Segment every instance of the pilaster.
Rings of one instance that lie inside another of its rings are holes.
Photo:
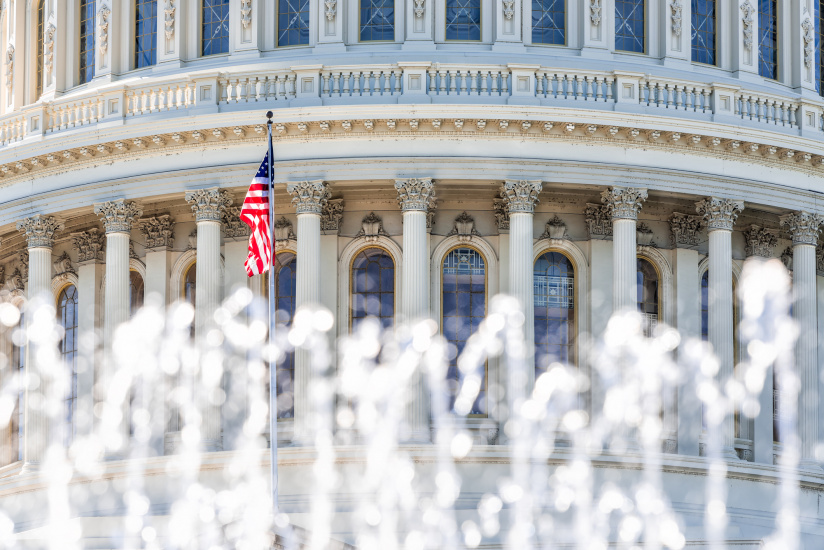
[[[159,66],[165,64],[179,67],[181,59],[185,58],[184,52],[186,44],[184,39],[187,29],[184,23],[187,19],[189,9],[187,0],[158,0],[157,35],[157,62]],[[191,14],[192,19],[196,19],[195,14]]]
[[[758,68],[758,25],[758,0],[732,0],[732,24],[731,28],[732,42],[732,70],[735,77],[752,82],[759,81]],[[738,9],[734,9],[737,4]]]
[[[95,31],[95,80],[110,81],[113,74],[117,74],[119,68],[115,66],[119,62],[120,44],[116,37],[117,23],[120,19],[122,9],[125,2],[114,2],[110,0],[96,0]]]
[[[261,43],[263,35],[262,11],[264,7],[262,0],[230,0],[230,54],[235,55],[242,55],[246,57],[260,57]]]

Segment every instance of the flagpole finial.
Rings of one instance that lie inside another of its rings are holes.
[[[270,124],[272,123],[273,113],[272,111],[268,111],[266,114],[267,120],[268,118],[268,123]]]

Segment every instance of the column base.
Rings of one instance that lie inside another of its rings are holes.
[[[721,449],[721,457],[726,460],[733,461],[739,461],[741,460],[737,454],[734,447],[726,446]]]

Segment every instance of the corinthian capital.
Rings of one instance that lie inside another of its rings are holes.
[[[409,179],[397,179],[395,182],[395,187],[398,193],[398,199],[402,212],[413,211],[420,211],[427,212],[435,200],[435,194],[434,183],[431,178],[411,178]]]
[[[745,250],[746,257],[751,257],[755,256],[767,258],[772,257],[772,249],[777,245],[777,238],[775,234],[769,230],[760,226],[753,224],[744,234],[746,243]]]
[[[296,214],[302,214],[307,213],[321,215],[324,207],[330,196],[330,192],[326,184],[321,180],[314,180],[287,184],[287,191],[292,197],[292,203],[296,208]]]
[[[222,214],[224,209],[232,204],[232,198],[227,192],[216,188],[200,189],[185,192],[185,200],[192,205],[192,210],[195,214],[196,222],[207,221],[220,222]]]
[[[538,196],[542,188],[542,182],[538,180],[508,180],[501,186],[501,197],[504,201],[509,214],[516,213],[533,213],[535,202],[538,202]]]
[[[63,229],[63,224],[58,222],[53,216],[43,216],[38,214],[20,221],[16,225],[17,230],[25,234],[28,248],[53,248],[54,234],[56,230]]]
[[[173,235],[173,228],[174,222],[168,213],[163,215],[155,216],[141,221],[140,228],[146,238],[146,249],[168,247],[172,246],[174,238]]]
[[[130,233],[133,224],[142,214],[142,210],[135,202],[127,202],[122,199],[117,200],[95,205],[94,212],[100,216],[105,229],[106,233]]]
[[[647,189],[639,188],[617,187],[612,187],[602,192],[601,199],[602,203],[607,206],[612,219],[624,219],[637,220],[642,204],[647,198],[648,194]]]
[[[78,250],[78,261],[81,262],[103,260],[104,236],[98,228],[94,227],[86,231],[78,232],[72,234],[74,248]]]
[[[824,217],[818,214],[814,214],[803,211],[798,211],[781,217],[780,222],[781,226],[786,228],[791,233],[793,245],[804,244],[816,246],[821,224],[824,223]]]
[[[707,224],[708,231],[719,230],[725,230],[732,231],[735,222],[739,213],[743,210],[744,206],[743,201],[710,197],[696,203],[696,210],[699,215],[703,216]]]

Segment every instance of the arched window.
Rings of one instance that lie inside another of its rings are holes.
[[[296,257],[294,253],[288,252],[276,253],[275,268],[276,278],[275,283],[276,293],[277,323],[284,327],[290,326],[295,313],[296,303]],[[294,414],[293,392],[294,388],[294,351],[290,351],[278,367],[277,378],[278,406],[278,418],[292,418]],[[268,285],[266,285],[267,290],[266,294],[268,298]]]
[[[95,0],[80,0],[80,30],[79,34],[80,42],[79,73],[79,83],[83,84],[91,81],[95,74],[95,23],[96,11]]]
[[[310,13],[310,4],[309,0],[277,0],[277,46],[281,47],[285,46],[308,45],[309,41]]]
[[[716,0],[692,0],[691,6],[692,10],[692,61],[712,65],[716,65]]]
[[[202,0],[202,55],[205,56],[219,54],[228,53],[229,49],[229,18],[230,0]]]
[[[352,264],[351,310],[351,324],[354,331],[358,323],[368,316],[379,318],[384,328],[392,327],[394,319],[395,264],[390,254],[382,248],[372,247],[363,250],[355,256]]]
[[[135,68],[141,68],[156,65],[157,43],[157,0],[136,0],[135,7]]]
[[[14,423],[13,435],[16,439],[17,460],[23,460],[24,442],[25,394],[25,389],[23,383],[25,379],[25,344],[26,340],[25,331],[25,323],[24,314],[21,313],[20,319],[16,328],[12,334],[12,368],[16,374],[18,391],[17,409],[13,417]]]
[[[454,404],[460,382],[457,360],[471,334],[475,332],[486,314],[486,262],[480,252],[472,248],[460,247],[449,252],[443,260],[442,275],[442,332],[452,348],[449,353],[450,362],[447,376],[447,380],[450,397],[450,409]],[[481,390],[470,412],[474,415],[485,415],[487,411],[485,395],[486,379],[484,374]]]
[[[445,32],[446,40],[453,41],[481,41],[481,0],[446,0],[446,23]]]
[[[641,53],[645,53],[645,0],[615,0],[615,49],[619,51]]]
[[[186,269],[183,279],[183,300],[194,308],[196,305],[196,262],[194,262]],[[191,338],[195,336],[195,325],[193,321],[190,331]]]
[[[63,443],[67,448],[72,442],[75,430],[75,418],[77,395],[77,357],[78,299],[77,288],[73,285],[69,285],[60,292],[57,302],[57,310],[58,322],[65,332],[59,346],[60,355],[65,365],[69,370],[71,378],[69,389],[65,396],[63,432]]]
[[[532,42],[535,44],[541,44],[564,45],[566,42],[565,27],[565,6],[566,0],[532,0]]]
[[[758,0],[758,42],[759,64],[759,74],[763,77],[771,79],[778,79],[778,11],[777,0]]]
[[[545,371],[552,362],[572,364],[574,359],[575,303],[574,297],[575,283],[574,268],[571,261],[562,253],[553,251],[542,254],[535,262],[533,278],[534,294],[535,354],[536,376]]]
[[[44,38],[44,0],[40,0],[37,6],[36,50],[35,93],[35,101],[41,97],[43,89]]]
[[[638,309],[644,318],[644,332],[646,336],[651,336],[659,321],[659,277],[657,271],[654,266],[649,260],[642,258],[637,258],[637,283]]]
[[[144,282],[142,276],[137,271],[131,270],[130,273],[129,289],[130,307],[130,315],[133,316],[139,309],[143,307],[144,301]]]
[[[360,41],[364,42],[371,41],[395,41],[394,20],[394,0],[360,0]]]

